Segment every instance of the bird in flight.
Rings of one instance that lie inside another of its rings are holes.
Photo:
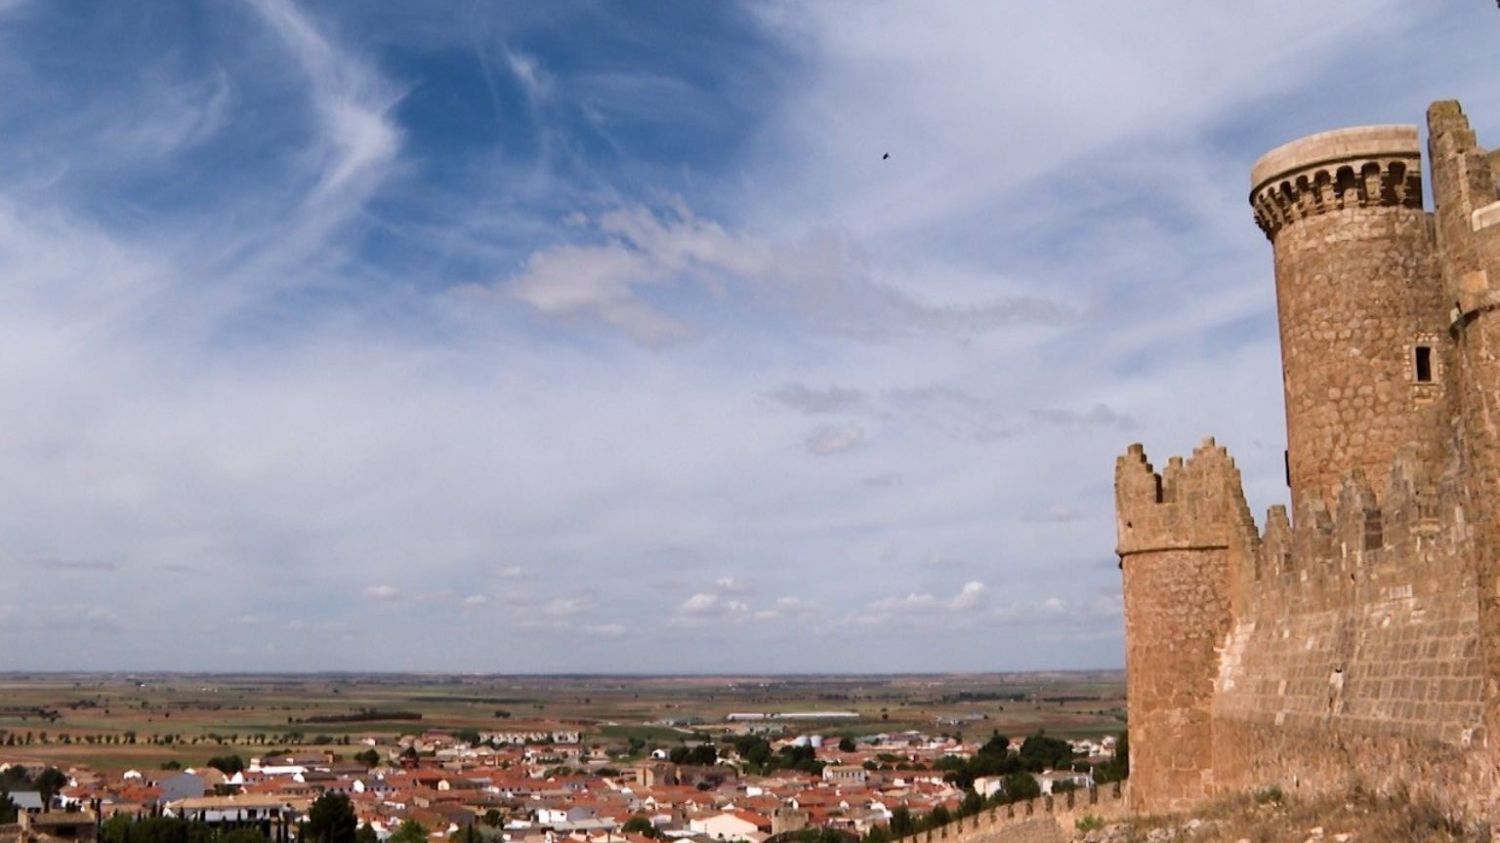
[[[882,157],[882,160],[886,160],[890,158],[890,154],[888,153],[884,153]],[[1500,2],[1500,0],[1497,0],[1497,2]]]

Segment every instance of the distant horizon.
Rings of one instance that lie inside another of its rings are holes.
[[[137,676],[230,677],[403,677],[426,678],[558,678],[601,679],[746,678],[853,678],[1012,676],[1076,675],[1083,674],[1125,674],[1122,667],[1021,670],[932,671],[867,672],[853,673],[827,672],[635,673],[603,673],[581,672],[549,673],[503,673],[454,671],[434,672],[412,671],[351,671],[331,670],[238,672],[191,670],[30,670],[12,669],[0,670],[0,679],[11,677],[82,676],[107,676],[124,678]]]

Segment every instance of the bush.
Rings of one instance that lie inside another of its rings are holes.
[[[1272,804],[1279,805],[1284,802],[1284,795],[1282,791],[1279,787],[1274,785],[1260,790],[1255,793],[1255,800],[1257,804],[1264,805],[1268,805]]]
[[[656,828],[644,814],[636,814],[626,821],[621,829],[622,833],[643,835],[654,839],[658,833]]]
[[[423,825],[413,819],[405,819],[397,830],[389,839],[389,843],[426,843],[429,832]]]

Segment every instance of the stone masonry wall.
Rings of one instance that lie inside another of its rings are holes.
[[[1128,708],[1132,713],[1130,750],[1132,774],[1149,798],[1138,800],[1137,809],[1147,812],[1168,812],[1187,808],[1213,793],[1212,735],[1211,718],[1213,684],[1208,679],[1217,660],[1215,650],[1228,609],[1223,589],[1215,586],[1227,575],[1227,553],[1222,550],[1169,550],[1131,555],[1125,567],[1128,670],[1142,678],[1128,687]]]
[[[1293,512],[1307,503],[1298,497],[1331,498],[1339,484],[1355,467],[1376,475],[1386,472],[1401,448],[1420,448],[1430,460],[1442,451],[1447,416],[1441,380],[1449,347],[1442,295],[1430,254],[1428,225],[1424,212],[1400,207],[1340,211],[1306,219],[1281,231],[1275,242],[1277,289],[1284,371],[1289,465],[1294,490]],[[1415,383],[1413,357],[1418,343],[1432,349],[1433,383]]]
[[[1284,518],[1273,515],[1265,537],[1252,551],[1249,607],[1235,621],[1221,648],[1214,706],[1214,774],[1223,791],[1244,791],[1274,785],[1287,790],[1336,791],[1359,786],[1383,792],[1404,789],[1436,798],[1459,814],[1482,814],[1487,772],[1481,755],[1484,682],[1479,650],[1479,601],[1474,570],[1466,551],[1468,533],[1452,479],[1436,489],[1414,470],[1394,472],[1380,507],[1369,487],[1344,486],[1335,514],[1324,523],[1306,525],[1300,537],[1286,533]]]
[[[1451,306],[1452,331],[1456,345],[1454,381],[1460,413],[1458,421],[1463,434],[1456,455],[1465,480],[1479,592],[1480,655],[1487,675],[1484,725],[1490,735],[1500,735],[1500,702],[1497,698],[1496,678],[1500,676],[1500,543],[1500,445],[1500,213],[1492,154],[1484,152],[1457,102],[1439,102],[1428,109],[1429,136],[1438,241],[1442,254],[1443,287]],[[1490,769],[1500,768],[1500,747],[1491,742],[1486,754]],[[1500,824],[1500,802],[1492,791],[1488,817]]]
[[[1046,795],[1029,800],[994,807],[977,814],[962,818],[934,830],[928,830],[897,839],[897,843],[1061,843],[1074,838],[1080,821],[1110,822],[1123,818],[1127,812],[1129,787],[1124,783],[1117,783],[1056,795]]]

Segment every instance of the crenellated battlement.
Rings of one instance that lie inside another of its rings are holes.
[[[1278,232],[1287,225],[1322,214],[1354,208],[1388,207],[1421,210],[1422,202],[1420,146],[1416,126],[1370,126],[1323,133],[1303,138],[1265,154],[1253,168],[1250,198],[1257,224],[1273,242]]]
[[[1283,505],[1269,508],[1265,527],[1249,546],[1245,561],[1250,602],[1257,617],[1270,619],[1311,607],[1359,606],[1388,599],[1391,594],[1412,595],[1427,589],[1462,586],[1451,578],[1463,579],[1464,566],[1455,567],[1459,546],[1465,539],[1462,493],[1453,478],[1433,478],[1421,460],[1402,456],[1377,489],[1357,470],[1344,480],[1332,510],[1319,501],[1309,504],[1293,526]]]
[[[1208,437],[1187,460],[1172,456],[1162,474],[1156,474],[1141,444],[1134,444],[1117,460],[1116,481],[1118,554],[1124,557],[1131,554],[1155,551],[1229,547],[1237,530],[1254,529],[1253,519],[1243,495],[1241,475],[1228,450]]]
[[[1173,456],[1162,473],[1156,473],[1141,444],[1133,444],[1116,462],[1118,553],[1122,561],[1133,555],[1166,551],[1219,550],[1227,552],[1231,601],[1271,615],[1340,601],[1354,606],[1364,599],[1382,599],[1379,588],[1388,585],[1422,587],[1439,582],[1432,574],[1448,557],[1427,564],[1425,581],[1415,583],[1410,566],[1392,564],[1397,560],[1424,560],[1447,553],[1465,539],[1462,492],[1454,477],[1434,478],[1423,460],[1402,454],[1377,486],[1356,469],[1341,483],[1332,509],[1319,499],[1308,502],[1293,525],[1284,504],[1269,507],[1263,528],[1257,527],[1244,496],[1240,473],[1228,450],[1209,438],[1186,460]]]

